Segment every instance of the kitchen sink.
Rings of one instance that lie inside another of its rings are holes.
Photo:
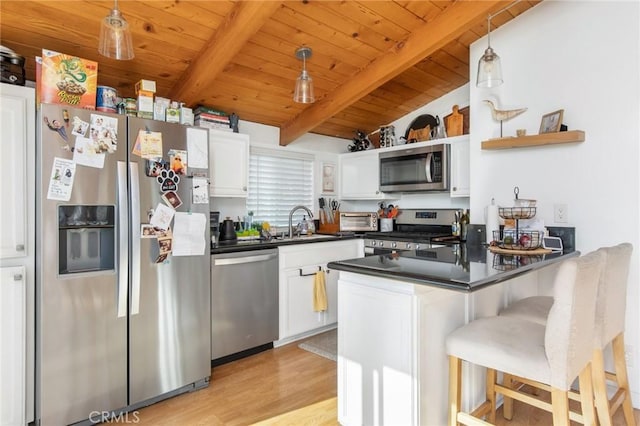
[[[284,242],[291,241],[310,241],[314,240],[323,239],[331,240],[340,238],[339,236],[324,234],[313,234],[311,235],[307,235],[295,236],[291,238],[289,237],[277,237],[273,239],[276,241]]]

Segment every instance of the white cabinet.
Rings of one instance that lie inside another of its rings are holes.
[[[27,174],[33,172],[35,164],[27,164],[27,148],[33,146],[35,142],[34,128],[35,128],[33,89],[3,84],[0,88],[0,110],[2,134],[2,156],[4,160],[0,169],[0,177],[3,184],[3,204],[4,208],[0,209],[0,259],[12,258],[25,256],[27,248],[27,194],[33,195],[33,191],[27,190],[28,186]]]
[[[469,140],[468,135],[465,138],[459,141],[450,143],[451,148],[450,177],[450,197],[470,197],[470,153]]]
[[[338,310],[337,285],[339,275],[338,271],[327,269],[327,262],[356,258],[364,256],[363,241],[359,239],[347,240],[302,244],[279,247],[279,263],[280,267],[279,280],[279,322],[280,326],[279,339],[279,344],[283,344],[311,334],[316,331],[336,323]],[[313,299],[315,274],[320,270],[325,271],[325,279],[327,299],[327,310],[322,312],[315,312],[313,308]]]
[[[379,161],[378,150],[367,151],[345,154],[340,155],[340,193],[341,199],[346,200],[368,199],[371,200],[384,199],[385,194],[379,190]]]
[[[210,197],[247,197],[248,187],[249,149],[249,135],[227,132],[209,129]]]
[[[0,425],[26,424],[34,420],[35,348],[35,182],[36,113],[34,88],[1,83],[0,88],[0,141],[3,159],[0,174],[3,184],[3,199],[0,211],[0,396]]]
[[[457,328],[465,324],[466,294],[449,290],[345,272],[341,272],[338,290],[339,306],[338,350],[338,420],[341,425],[442,425],[447,423],[448,367],[444,344],[447,335]]]
[[[25,417],[26,409],[26,309],[26,280],[24,267],[0,267],[0,395],[0,425],[26,425]]]

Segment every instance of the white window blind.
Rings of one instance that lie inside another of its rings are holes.
[[[272,226],[283,227],[288,226],[288,216],[290,211],[294,206],[303,205],[311,209],[313,208],[313,174],[314,156],[300,153],[286,153],[251,147],[249,178],[249,187],[247,201],[247,211],[254,211],[254,221],[268,221]],[[294,225],[302,220],[303,211],[298,211],[294,216]]]

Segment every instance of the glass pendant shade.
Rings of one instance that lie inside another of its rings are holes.
[[[114,9],[112,9],[109,15],[102,19],[99,42],[99,53],[104,56],[119,60],[129,60],[134,58],[134,53],[131,35],[128,24],[118,9],[116,1]]]
[[[295,87],[294,96],[294,101],[298,103],[313,103],[315,100],[313,82],[312,78],[309,75],[306,70],[303,70],[300,76],[297,78]]]
[[[503,83],[503,79],[500,58],[493,50],[490,45],[485,51],[483,56],[480,59],[478,63],[477,82],[477,87],[484,88],[489,88],[498,86]]]
[[[296,50],[296,57],[303,61],[303,68],[301,74],[297,77],[293,98],[294,102],[301,103],[311,103],[315,102],[313,82],[306,69],[306,59],[310,57],[312,53],[311,48],[307,47],[302,47]]]

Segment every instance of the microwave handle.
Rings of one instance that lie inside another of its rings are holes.
[[[426,178],[428,183],[432,183],[433,181],[431,166],[432,161],[433,153],[428,153],[426,157],[426,161],[425,168]]]

